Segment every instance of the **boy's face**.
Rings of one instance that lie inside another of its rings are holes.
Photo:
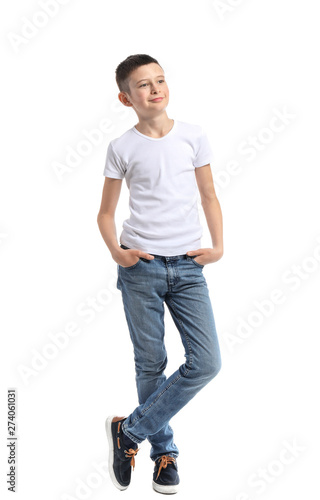
[[[141,66],[132,72],[129,79],[129,87],[132,95],[123,92],[119,94],[120,101],[125,105],[133,107],[139,116],[146,118],[158,114],[166,109],[169,101],[169,90],[165,78],[163,69],[157,63],[152,63]]]

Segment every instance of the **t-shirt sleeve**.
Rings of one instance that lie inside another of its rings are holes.
[[[110,141],[107,151],[106,159],[103,174],[106,177],[114,178],[118,179],[122,179],[125,177],[126,169],[124,163],[116,153],[112,144]]]
[[[202,127],[201,132],[198,140],[197,151],[193,164],[195,168],[196,168],[209,164],[214,161],[213,160],[213,154],[210,143],[206,134]]]

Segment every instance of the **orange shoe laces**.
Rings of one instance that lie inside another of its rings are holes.
[[[176,461],[174,457],[170,457],[170,456],[163,455],[161,458],[161,460],[158,472],[156,479],[158,479],[160,473],[162,469],[162,468],[166,468],[169,463],[175,463]]]
[[[125,450],[125,455],[127,458],[131,458],[130,464],[133,468],[134,471],[135,463],[135,456],[139,450],[139,448],[138,448],[135,450],[134,450],[131,448],[128,449],[130,450]]]

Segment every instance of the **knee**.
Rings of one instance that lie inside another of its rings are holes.
[[[217,376],[216,375],[220,372],[221,368],[221,357],[219,356],[215,356],[202,361],[201,365],[200,363],[199,376],[201,378],[207,383]]]
[[[220,372],[221,368],[221,358],[220,356],[216,359],[215,359],[212,365],[211,370],[211,379],[212,379]]]
[[[164,371],[167,365],[167,357],[166,357],[162,359],[147,359],[142,362],[136,362],[136,371],[138,375],[138,376],[147,377],[157,377],[161,375]]]

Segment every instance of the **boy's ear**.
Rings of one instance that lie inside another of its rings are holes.
[[[118,97],[121,103],[125,105],[126,105],[130,104],[131,106],[131,103],[129,99],[125,93],[124,92],[120,92],[118,95]]]

